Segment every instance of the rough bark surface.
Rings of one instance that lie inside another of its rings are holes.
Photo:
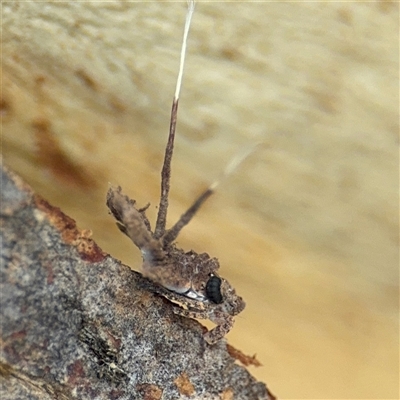
[[[90,237],[90,232],[79,230],[74,221],[33,192],[19,177],[3,166],[1,180],[1,333],[0,398],[5,399],[168,399],[186,398],[207,399],[273,399],[265,385],[257,381],[229,355],[225,340],[210,347],[203,339],[203,327],[195,321],[174,315],[168,301],[154,294],[151,282],[102,251]]]

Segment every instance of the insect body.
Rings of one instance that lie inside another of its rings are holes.
[[[107,204],[112,213],[117,220],[117,224],[121,231],[129,237],[142,252],[143,261],[142,270],[144,275],[159,285],[157,292],[172,301],[177,302],[185,307],[175,304],[174,312],[180,315],[193,318],[209,319],[218,325],[204,336],[208,343],[213,344],[223,337],[233,327],[233,317],[244,309],[245,303],[236,293],[233,287],[224,279],[218,276],[216,272],[219,268],[218,260],[205,253],[199,254],[193,251],[185,252],[169,240],[177,236],[171,234],[175,226],[179,225],[186,213],[181,218],[176,225],[170,229],[165,231],[159,239],[150,229],[150,224],[145,214],[145,210],[136,208],[134,201],[123,195],[120,188],[114,189],[110,188],[108,193]]]
[[[136,207],[135,202],[123,194],[120,187],[116,189],[110,188],[107,195],[107,205],[116,219],[119,229],[128,236],[141,251],[143,259],[142,271],[144,275],[159,285],[158,293],[171,300],[180,303],[174,305],[174,312],[187,317],[209,319],[218,326],[205,334],[205,339],[209,344],[213,344],[223,337],[232,328],[234,316],[241,312],[245,306],[243,299],[237,295],[233,287],[224,279],[218,276],[217,271],[219,267],[218,260],[205,253],[199,254],[193,251],[186,252],[176,246],[174,242],[181,230],[192,218],[203,203],[213,192],[218,183],[213,184],[202,194],[196,200],[191,206],[170,229],[166,229],[166,223],[170,185],[171,165],[180,88],[182,80],[183,68],[187,37],[194,5],[192,0],[189,5],[185,26],[178,79],[174,98],[172,106],[170,128],[161,176],[161,194],[158,214],[155,229],[151,231],[151,226],[145,212],[147,207],[140,209]]]

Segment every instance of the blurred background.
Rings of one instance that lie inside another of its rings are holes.
[[[200,192],[220,175],[229,161],[246,147],[259,141],[264,144],[229,177],[180,235],[178,245],[220,258],[221,270],[248,303],[228,338],[230,343],[249,355],[256,354],[263,367],[249,367],[252,374],[266,383],[278,398],[331,399],[399,399],[399,72],[399,3],[378,2],[214,3],[197,3],[192,25],[179,114],[173,169],[169,224],[173,224]],[[79,228],[92,230],[94,239],[106,251],[135,269],[140,269],[140,254],[131,242],[119,233],[104,203],[109,184],[119,185],[142,206],[150,202],[149,215],[154,222],[159,195],[160,175],[178,66],[187,3],[130,3],[121,1],[105,3],[33,3],[5,3],[2,7],[2,88],[0,111],[2,118],[2,150],[4,162],[22,176],[38,193],[77,221]]]

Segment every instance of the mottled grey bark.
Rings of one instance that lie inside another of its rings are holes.
[[[273,399],[265,385],[255,380],[244,367],[237,365],[228,351],[225,340],[211,346],[204,341],[202,326],[195,321],[175,315],[169,302],[154,293],[152,283],[102,251],[90,237],[87,231],[80,231],[73,220],[38,196],[14,174],[3,167],[1,181],[1,358],[0,363],[1,399],[169,399],[186,398],[211,399]]]

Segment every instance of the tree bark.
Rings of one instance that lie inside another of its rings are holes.
[[[203,339],[203,328],[198,322],[175,315],[169,302],[155,294],[153,283],[101,250],[90,237],[90,230],[78,230],[74,220],[36,194],[15,174],[3,166],[2,170],[1,211],[1,336],[2,340],[0,373],[1,381],[0,398],[5,399],[171,399],[184,398],[209,399],[273,399],[265,384],[255,380],[245,368],[236,364],[224,339],[211,347]]]

